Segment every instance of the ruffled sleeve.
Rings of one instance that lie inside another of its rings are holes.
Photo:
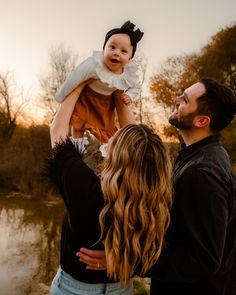
[[[57,102],[62,102],[65,98],[68,95],[80,84],[85,81],[91,78],[97,78],[95,70],[96,66],[96,62],[93,57],[90,57],[86,59],[75,68],[75,69],[68,77],[59,89],[55,95],[55,98]]]

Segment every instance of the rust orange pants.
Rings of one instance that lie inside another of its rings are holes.
[[[103,95],[96,92],[87,86],[86,86],[81,93],[76,103],[71,119],[71,124],[73,131],[73,136],[77,138],[83,137],[85,130],[89,130],[101,143],[106,143],[111,136],[115,133],[117,129],[115,126],[115,106],[114,99],[112,95]]]

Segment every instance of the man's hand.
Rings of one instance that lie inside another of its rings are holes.
[[[85,263],[86,265],[86,269],[97,270],[105,270],[107,267],[106,262],[105,251],[103,250],[90,250],[86,248],[81,248],[76,254],[80,259],[80,261]]]

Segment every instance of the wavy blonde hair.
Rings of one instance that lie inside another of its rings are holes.
[[[169,212],[172,201],[171,178],[171,163],[169,155],[160,137],[154,133],[151,129],[144,125],[137,125],[131,124],[119,130],[112,139],[108,148],[108,158],[106,166],[102,173],[101,184],[105,202],[104,208],[102,210],[99,217],[104,243],[107,262],[107,272],[109,277],[119,280],[125,284],[138,270],[139,275],[144,275],[157,261],[160,255],[163,245],[163,239],[169,224],[170,218]]]

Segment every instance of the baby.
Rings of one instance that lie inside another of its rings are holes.
[[[135,25],[128,21],[119,28],[112,29],[106,34],[102,52],[98,51],[94,51],[92,55],[76,67],[63,84],[55,96],[56,101],[61,102],[79,85],[83,82],[92,79],[83,89],[81,93],[78,93],[78,98],[71,118],[72,134],[73,138],[82,138],[84,134],[85,130],[89,130],[101,143],[106,143],[111,136],[116,132],[115,121],[115,103],[113,93],[117,90],[122,90],[121,98],[124,104],[128,105],[139,96],[141,88],[137,71],[138,67],[132,60],[136,50],[137,44],[141,39],[144,33],[138,29],[134,30]]]

